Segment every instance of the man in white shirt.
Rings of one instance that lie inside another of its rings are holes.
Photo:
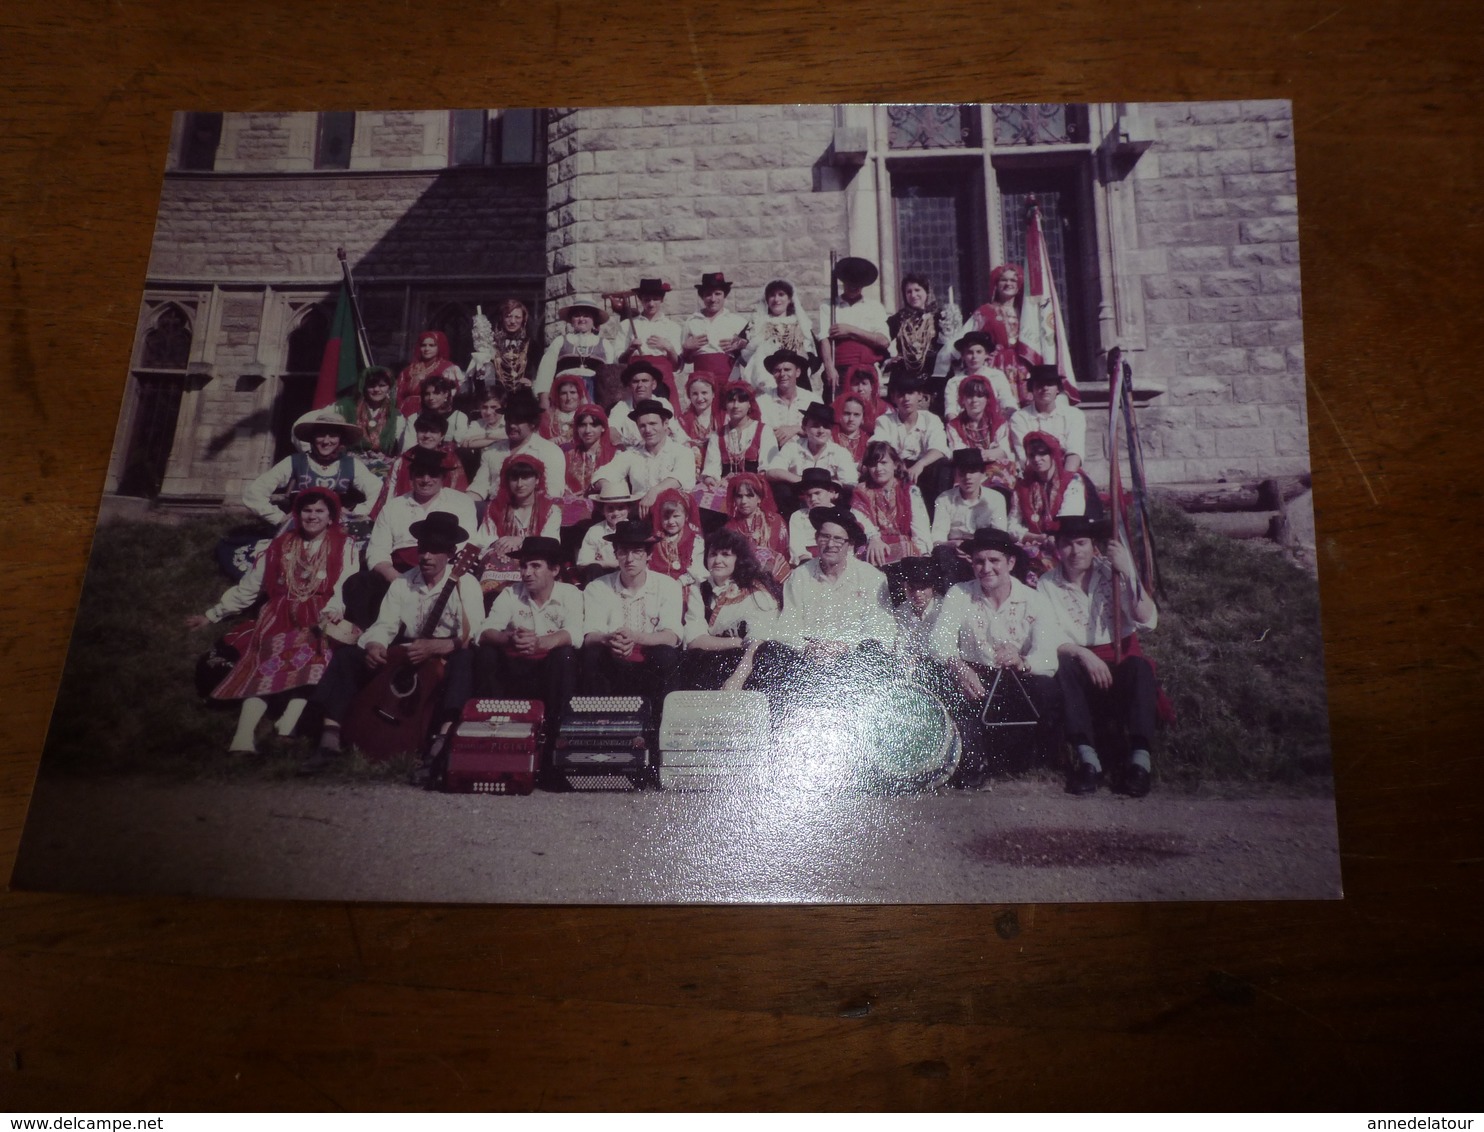
[[[540,461],[545,470],[544,484],[548,496],[554,499],[560,498],[565,490],[566,463],[564,454],[558,445],[540,435],[537,431],[541,415],[541,409],[530,389],[517,388],[509,394],[505,408],[505,441],[497,441],[482,450],[478,472],[469,487],[469,493],[481,499],[491,499],[499,488],[501,469],[506,459],[515,454],[526,454]]]
[[[464,529],[471,531],[477,528],[474,501],[468,494],[444,487],[445,456],[439,449],[415,448],[409,458],[412,489],[409,493],[391,498],[379,513],[367,544],[366,559],[368,569],[388,583],[417,563],[417,538],[413,530],[415,524],[436,512],[446,512],[452,515]]]
[[[696,288],[701,309],[683,324],[682,360],[690,364],[693,370],[707,374],[719,394],[724,385],[729,381],[738,356],[745,345],[744,333],[749,322],[749,317],[725,309],[732,285],[721,272],[705,272]]]
[[[824,385],[824,400],[831,401],[849,388],[850,375],[857,369],[874,370],[887,358],[891,340],[887,313],[879,300],[864,296],[864,288],[876,282],[879,274],[875,265],[862,257],[845,257],[836,264],[835,274],[840,284],[840,300],[832,306],[828,301],[822,306],[819,325]]]
[[[314,774],[324,769],[341,751],[341,726],[357,693],[389,662],[417,665],[439,656],[448,661],[438,719],[439,729],[445,732],[472,692],[472,666],[468,663],[453,664],[454,655],[465,648],[484,615],[483,593],[472,573],[459,575],[435,624],[427,625],[451,576],[450,558],[470,536],[452,512],[435,511],[412,526],[418,549],[418,565],[395,578],[387,592],[375,622],[360,635],[356,645],[337,649],[313,696],[323,710],[324,724],[318,748],[299,767],[300,774]],[[405,657],[389,655],[390,646],[399,640],[406,643]]]
[[[872,438],[890,443],[900,456],[912,483],[924,489],[924,498],[933,499],[937,493],[931,489],[939,485],[921,479],[932,465],[947,459],[950,447],[942,420],[927,409],[928,395],[926,383],[920,378],[900,372],[892,381],[889,395],[894,409],[882,415],[877,422]]]
[[[381,481],[357,458],[345,449],[362,438],[360,428],[344,419],[332,406],[302,416],[293,427],[294,439],[308,446],[308,451],[296,450],[249,483],[243,490],[242,502],[252,513],[280,527],[289,517],[273,500],[274,495],[290,497],[312,486],[335,491],[342,501],[346,514],[356,516],[366,515],[381,493]]]
[[[951,460],[956,486],[939,495],[931,528],[931,536],[934,547],[933,556],[949,580],[955,583],[968,580],[973,575],[966,557],[960,550],[962,544],[981,528],[1006,529],[1008,519],[1006,501],[998,491],[984,487],[988,471],[982,452],[975,448],[954,450]]]
[[[819,687],[822,680],[835,687],[839,681],[854,678],[873,680],[885,678],[892,664],[888,648],[895,632],[884,573],[854,556],[856,548],[864,545],[867,538],[854,513],[837,506],[810,511],[819,556],[795,569],[785,582],[783,608],[773,634],[776,644],[759,652],[754,670],[762,687],[783,691],[800,687],[807,691]]]
[[[584,602],[582,590],[556,580],[565,556],[557,538],[527,537],[514,555],[520,566],[521,581],[501,590],[479,628],[476,661],[476,687],[478,695],[542,700],[545,706],[549,740],[555,736],[556,724],[575,691],[578,671],[577,648],[583,636]]]
[[[930,638],[930,651],[945,663],[956,686],[950,709],[958,722],[965,753],[958,777],[960,785],[971,788],[982,784],[991,762],[1022,770],[1050,758],[1055,747],[1057,650],[1064,636],[1045,599],[1012,576],[1024,562],[1023,552],[1005,531],[981,528],[965,543],[975,578],[950,588]],[[1004,734],[1034,730],[1034,744],[1003,743]],[[998,725],[1035,720],[1035,729]]]
[[[1038,365],[1031,367],[1028,382],[1032,397],[1031,404],[1017,410],[1010,419],[1010,437],[1013,455],[1022,467],[1026,462],[1025,438],[1033,432],[1044,432],[1060,440],[1065,457],[1065,469],[1070,472],[1078,472],[1084,463],[1086,420],[1082,410],[1070,404],[1061,390],[1061,378],[1055,366]]]
[[[763,423],[772,429],[780,448],[796,437],[802,430],[804,412],[809,405],[822,402],[818,394],[799,386],[798,381],[808,368],[808,360],[794,351],[780,350],[768,356],[763,364],[776,381],[775,391],[757,397]]]
[[[611,485],[626,484],[631,494],[640,496],[638,504],[640,516],[646,516],[660,493],[670,487],[687,493],[696,486],[696,469],[692,449],[672,438],[667,427],[672,415],[666,405],[656,400],[643,400],[634,407],[633,418],[641,440],[639,448],[619,451],[610,462],[595,470],[592,484],[601,492],[605,483]]]
[[[833,409],[816,401],[807,406],[802,415],[802,433],[781,447],[778,453],[763,471],[767,479],[778,484],[794,486],[799,484],[805,470],[814,468],[827,470],[841,486],[858,482],[858,465],[849,452],[831,439],[835,420]],[[787,508],[791,513],[796,505]]]
[[[642,278],[633,293],[640,306],[640,314],[620,322],[617,344],[619,363],[629,363],[642,357],[658,366],[662,372],[661,385],[673,389],[673,377],[679,366],[685,333],[680,324],[668,316],[663,309],[671,285],[658,278]]]
[[[1094,710],[1110,714],[1127,732],[1131,753],[1117,786],[1124,793],[1140,798],[1150,792],[1150,749],[1157,722],[1158,688],[1152,666],[1142,653],[1137,633],[1157,626],[1157,609],[1151,596],[1141,585],[1129,550],[1119,541],[1108,541],[1104,555],[1098,553],[1098,543],[1108,536],[1107,524],[1082,516],[1067,516],[1061,520],[1056,536],[1058,565],[1039,579],[1038,590],[1060,624],[1064,639],[1059,648],[1057,683],[1062,697],[1067,738],[1076,752],[1066,791],[1075,794],[1095,793],[1102,771],[1102,761],[1094,745]],[[1122,638],[1115,650],[1113,608],[1116,594],[1120,606]]]
[[[581,688],[588,695],[639,695],[648,697],[657,710],[678,664],[683,633],[683,595],[679,582],[647,568],[651,549],[658,540],[648,522],[624,521],[610,538],[618,561],[618,570],[591,581],[584,592],[584,607]]]
[[[621,380],[625,388],[625,394],[608,412],[611,441],[620,449],[639,448],[642,442],[633,415],[634,407],[642,401],[655,401],[665,406],[673,422],[674,406],[667,397],[657,391],[663,371],[652,359],[642,358],[630,363],[621,373]],[[683,444],[688,439],[677,423],[669,426],[670,433]]]

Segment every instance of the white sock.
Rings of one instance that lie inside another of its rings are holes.
[[[295,728],[307,703],[305,697],[296,697],[289,700],[275,727],[277,734],[281,737],[287,737],[291,735]]]
[[[1130,757],[1130,761],[1132,765],[1140,767],[1147,772],[1152,769],[1150,753],[1146,749],[1139,748],[1132,751]]]
[[[267,702],[259,697],[250,697],[243,701],[236,730],[229,746],[229,751],[238,752],[250,752],[255,751],[254,737],[257,726],[267,711]]]
[[[319,743],[320,748],[327,751],[338,752],[341,748],[341,726],[338,721],[326,720],[324,726]]]
[[[1085,744],[1078,744],[1076,748],[1077,754],[1081,761],[1092,765],[1095,770],[1101,772],[1102,769],[1099,756],[1096,750],[1091,745]]]

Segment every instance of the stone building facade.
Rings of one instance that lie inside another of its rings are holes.
[[[513,295],[530,302],[550,334],[563,299],[622,291],[655,274],[674,284],[668,310],[678,318],[693,310],[692,285],[703,271],[723,270],[734,282],[732,308],[751,311],[769,279],[789,278],[812,318],[827,295],[829,252],[866,256],[882,266],[878,297],[892,310],[900,277],[921,270],[966,312],[987,298],[989,269],[1023,257],[1027,207],[1039,203],[1089,419],[1090,471],[1103,475],[1104,352],[1120,344],[1133,366],[1147,466],[1152,482],[1199,483],[1304,472],[1308,468],[1291,111],[1286,101],[1215,103],[937,106],[733,106],[179,116],[109,490],[175,502],[228,503],[285,448],[286,428],[306,401],[341,270],[334,249],[343,246],[354,269],[375,361],[403,365],[419,329],[444,328],[464,364],[472,309]],[[156,461],[157,473],[138,467],[140,452]]]

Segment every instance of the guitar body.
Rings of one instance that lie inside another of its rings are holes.
[[[406,646],[398,645],[388,649],[388,663],[354,700],[343,726],[344,740],[364,753],[371,761],[384,762],[400,757],[420,755],[427,740],[438,707],[445,662],[444,657],[432,657],[416,665],[408,659]]]

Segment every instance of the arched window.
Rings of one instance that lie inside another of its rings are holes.
[[[122,495],[152,498],[160,492],[174,442],[186,373],[192,350],[193,316],[175,302],[160,303],[151,314],[140,347],[138,365],[133,374],[133,406],[123,464],[119,474],[118,492]]]

